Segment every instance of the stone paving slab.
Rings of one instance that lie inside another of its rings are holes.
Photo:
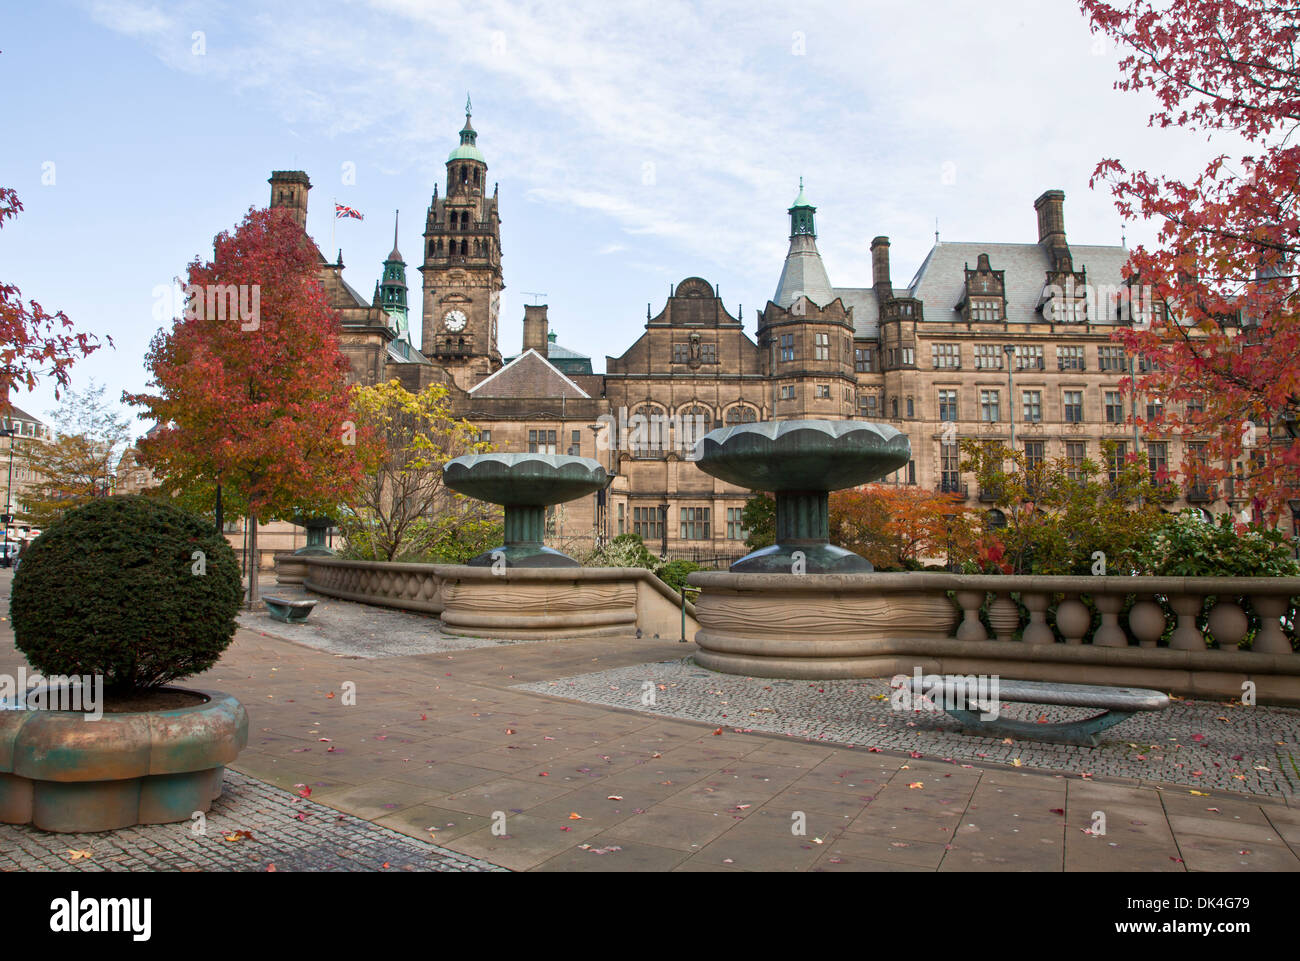
[[[369,658],[395,657],[526,643],[522,641],[461,637],[441,633],[437,616],[340,600],[309,592],[297,585],[279,585],[263,580],[260,591],[293,600],[312,599],[318,601],[305,622],[289,625],[273,619],[265,609],[241,612],[237,618],[242,627],[339,655]]]
[[[212,805],[201,834],[194,830],[196,822],[143,826],[92,834],[53,834],[29,827],[0,824],[0,871],[293,871],[338,872],[403,871],[477,872],[506,870],[493,864],[428,843],[286,792],[237,771],[226,770],[224,794]]]
[[[661,718],[698,721],[731,731],[754,731],[981,763],[1010,764],[1097,777],[1110,777],[1294,799],[1300,791],[1300,710],[1178,699],[1165,711],[1139,713],[1104,733],[1099,748],[963,735],[954,719],[937,710],[896,711],[891,705],[888,678],[815,682],[743,677],[714,673],[684,658],[517,685],[518,689],[634,711]],[[1047,723],[1078,719],[1096,712],[1090,709],[1003,702],[1000,710],[1005,717]]]

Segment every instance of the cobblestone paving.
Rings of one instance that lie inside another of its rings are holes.
[[[490,863],[429,844],[307,800],[227,768],[224,793],[207,814],[204,834],[196,833],[194,823],[142,826],[94,834],[53,834],[27,827],[0,824],[0,871],[311,871],[315,872],[408,871],[478,872],[507,870]]]
[[[242,627],[339,655],[372,658],[394,657],[489,647],[528,642],[452,636],[440,633],[440,623],[435,616],[339,600],[308,592],[296,586],[277,585],[271,580],[260,585],[262,593],[297,599],[314,599],[318,601],[305,623],[292,625],[274,620],[265,610],[241,613],[237,619]]]
[[[518,689],[676,718],[707,722],[729,730],[780,733],[799,738],[895,751],[917,751],[927,757],[978,763],[997,763],[1099,776],[1119,777],[1295,799],[1300,789],[1300,710],[1208,701],[1175,700],[1166,711],[1138,714],[1103,733],[1099,748],[967,736],[957,732],[953,718],[938,711],[896,711],[890,705],[888,679],[809,681],[747,678],[706,671],[688,658],[621,668],[552,681],[517,685]],[[1001,714],[1011,718],[1052,723],[1090,716],[1095,710],[1022,704],[1002,704]],[[653,692],[654,704],[643,704]]]

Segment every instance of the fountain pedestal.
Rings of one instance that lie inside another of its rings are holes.
[[[468,560],[468,565],[477,567],[536,568],[578,567],[578,561],[543,544],[547,508],[600,490],[608,485],[610,477],[599,463],[592,459],[563,455],[520,453],[491,453],[457,457],[443,466],[444,482],[449,489],[489,502],[502,505],[504,509],[504,544]]]
[[[732,573],[778,573],[791,574],[872,572],[873,566],[864,558],[829,542],[828,492],[876,480],[906,465],[912,455],[908,438],[891,426],[859,421],[797,420],[746,424],[710,432],[701,440],[697,465],[707,473],[751,490],[772,491],[776,502],[776,543],[745,556],[730,566]]]

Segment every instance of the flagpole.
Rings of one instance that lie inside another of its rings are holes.
[[[330,250],[332,253],[335,249],[335,232],[337,221],[337,203],[336,198],[332,198],[331,215],[332,213],[331,242]]]

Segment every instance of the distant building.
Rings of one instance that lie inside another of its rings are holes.
[[[38,479],[29,464],[27,454],[33,444],[43,444],[53,439],[52,429],[39,419],[11,403],[6,410],[0,406],[0,429],[15,431],[15,435],[0,437],[0,478],[4,485],[4,495],[0,505],[0,515],[18,515],[26,512],[25,494]],[[31,533],[31,525],[15,518],[8,525],[8,539],[22,538]]]

